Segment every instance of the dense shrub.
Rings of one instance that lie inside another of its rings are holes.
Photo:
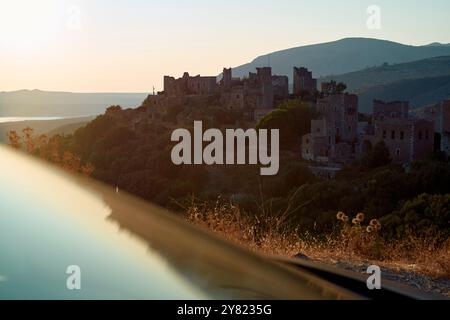
[[[386,228],[386,232],[392,237],[404,237],[412,234],[415,235],[425,236],[428,234],[440,234],[444,237],[450,236],[450,194],[442,195],[435,195],[423,194],[411,200],[406,201],[401,208],[384,217],[382,221]]]
[[[311,120],[318,115],[312,110],[308,104],[299,100],[289,100],[284,102],[276,109],[261,119],[257,125],[258,129],[280,129],[280,149],[298,149],[300,145],[301,137],[311,131]]]

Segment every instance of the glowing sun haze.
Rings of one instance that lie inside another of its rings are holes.
[[[450,23],[447,15],[450,10],[450,2],[446,0],[401,0],[397,1],[381,0],[374,1],[358,0],[312,2],[300,0],[256,1],[166,0],[0,0],[0,91],[37,88],[44,90],[92,92],[150,92],[152,88],[161,89],[163,74],[180,76],[184,70],[194,74],[217,75],[223,67],[236,66],[250,61],[261,54],[297,46],[336,40],[341,38],[358,36],[385,39],[415,45],[437,42],[450,43]],[[380,30],[369,30],[366,25],[368,5],[377,4],[382,9],[382,26]]]

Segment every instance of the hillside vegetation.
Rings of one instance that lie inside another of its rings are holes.
[[[409,266],[416,265],[414,271],[433,277],[450,278],[450,166],[448,161],[439,155],[414,163],[407,168],[391,164],[387,147],[381,143],[372,148],[360,161],[345,169],[333,180],[323,180],[313,175],[309,169],[309,163],[302,161],[297,150],[298,136],[310,131],[309,123],[316,115],[301,102],[287,101],[261,120],[256,127],[281,129],[281,159],[279,175],[271,177],[259,176],[259,166],[175,166],[170,159],[171,148],[170,135],[174,129],[182,127],[192,129],[192,119],[203,120],[206,127],[226,128],[241,127],[246,124],[239,112],[224,115],[224,111],[211,102],[211,106],[171,106],[162,119],[153,120],[148,117],[145,108],[123,110],[116,105],[71,135],[48,137],[33,137],[30,130],[9,133],[11,145],[41,157],[69,171],[85,174],[170,209],[188,221],[205,228],[241,245],[264,253],[290,256],[300,253],[314,259],[329,261],[372,261],[380,265],[395,266],[411,271]]]
[[[188,202],[194,197],[206,201],[214,201],[218,198],[227,199],[251,216],[257,214],[263,206],[274,219],[281,214],[286,217],[290,228],[319,234],[332,231],[336,224],[335,216],[338,211],[354,214],[363,211],[368,219],[377,219],[383,224],[382,235],[387,238],[400,238],[431,233],[446,240],[450,233],[450,202],[448,196],[450,192],[450,165],[444,160],[429,160],[413,163],[408,169],[390,164],[389,152],[383,144],[377,145],[365,155],[361,161],[343,170],[335,180],[321,180],[310,172],[308,163],[301,160],[297,148],[298,137],[310,130],[309,124],[314,115],[301,102],[287,101],[261,121],[257,127],[272,128],[279,127],[281,131],[281,154],[279,175],[271,177],[259,176],[259,166],[242,165],[238,166],[177,166],[172,163],[170,153],[174,143],[170,142],[171,131],[180,127],[193,128],[190,120],[182,120],[177,115],[183,114],[182,119],[188,119],[194,114],[198,117],[197,108],[193,106],[170,109],[164,119],[152,120],[145,116],[145,108],[122,110],[118,107],[114,107],[71,135],[57,138],[61,152],[68,151],[80,157],[81,163],[91,164],[95,169],[92,176],[109,184],[176,211],[184,212]],[[196,120],[205,120],[205,127],[229,128],[241,121],[238,112],[233,117],[223,118],[221,109],[211,107]],[[305,125],[292,126],[292,122]]]
[[[435,57],[406,63],[394,64],[385,63],[382,65],[365,69],[359,71],[321,78],[319,82],[326,82],[331,80],[335,80],[346,84],[349,91],[357,94],[361,93],[370,88],[386,85],[408,80],[428,78],[433,78],[446,76],[450,76],[450,56]]]
[[[437,103],[450,98],[450,75],[447,76],[399,81],[391,84],[373,87],[363,91],[359,94],[360,110],[362,112],[372,112],[374,99],[380,99],[386,101],[409,101],[412,108],[414,108]]]

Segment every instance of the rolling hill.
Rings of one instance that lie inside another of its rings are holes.
[[[360,93],[370,88],[381,86],[401,81],[428,78],[439,77],[450,75],[450,54],[449,56],[435,57],[412,62],[390,65],[385,65],[366,69],[358,71],[330,77],[320,78],[319,82],[334,80],[346,83],[349,91],[356,93]]]
[[[450,56],[441,56],[417,61],[399,64],[379,66],[358,71],[330,77],[321,78],[318,82],[333,80],[346,83],[349,91],[358,94],[361,112],[371,112],[373,99],[391,100],[408,100],[413,108],[433,103],[450,98]]]
[[[446,99],[450,99],[450,75],[447,76],[428,78],[405,80],[384,85],[376,86],[367,89],[359,93],[359,110],[362,112],[371,112],[373,99],[379,99],[387,101],[405,100],[410,102],[410,106],[414,108],[438,102]]]
[[[251,71],[254,72],[254,68],[270,65],[274,74],[285,75],[289,76],[292,83],[292,70],[293,66],[307,66],[313,73],[314,77],[323,77],[333,75],[338,75],[365,69],[369,67],[379,66],[385,63],[392,64],[396,64],[410,62],[434,57],[450,55],[450,46],[444,45],[438,45],[412,46],[389,41],[363,38],[347,38],[337,41],[320,44],[304,46],[293,48],[275,52],[258,57],[251,62],[234,68],[232,75],[242,77],[246,75]]]

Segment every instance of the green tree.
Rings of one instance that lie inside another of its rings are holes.
[[[120,111],[122,110],[122,107],[119,105],[113,105],[109,107],[108,107],[106,111],[106,113],[110,113]]]
[[[377,143],[374,147],[367,151],[363,156],[360,163],[363,168],[370,169],[381,167],[385,166],[390,164],[392,160],[391,161],[389,150],[383,140],[382,142]]]
[[[447,237],[450,235],[450,194],[438,195],[422,194],[415,198],[406,202],[400,209],[388,215],[381,220],[382,225],[386,227],[390,236],[399,237],[403,237],[410,234],[417,235],[429,235],[429,233],[435,235],[440,233],[442,236]]]
[[[323,93],[328,95],[341,94],[345,92],[347,88],[347,86],[346,84],[341,82],[337,83],[335,80],[331,80],[326,87],[326,89]]]
[[[302,136],[310,132],[311,128],[311,120],[316,117],[316,112],[312,109],[308,103],[295,99],[287,100],[279,105],[277,109],[268,114],[260,120],[256,127],[258,129],[280,129],[280,148],[285,149],[291,149],[299,147]]]

